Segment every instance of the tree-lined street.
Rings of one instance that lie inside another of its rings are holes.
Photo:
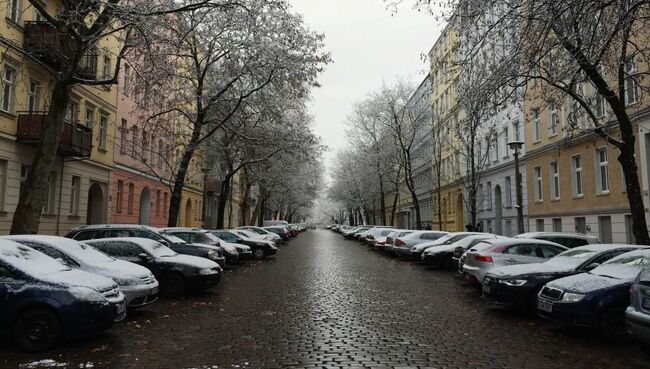
[[[277,258],[244,265],[226,271],[224,283],[212,292],[187,297],[182,301],[165,300],[131,314],[107,334],[93,339],[72,342],[65,347],[43,354],[33,355],[4,351],[0,352],[0,368],[201,368],[569,368],[647,368],[647,354],[634,345],[613,345],[602,342],[585,330],[564,329],[518,313],[483,306],[478,289],[461,281],[452,271],[431,270],[417,264],[379,254],[356,242],[343,240],[339,235],[323,230],[313,230],[301,234],[295,241],[281,248]]]

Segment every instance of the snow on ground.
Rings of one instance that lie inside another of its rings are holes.
[[[90,362],[76,364],[72,364],[67,362],[58,362],[54,360],[50,359],[44,359],[42,360],[34,361],[27,363],[20,364],[19,367],[21,369],[33,369],[56,368],[63,368],[70,369],[75,368],[86,369],[93,368],[96,366]]]

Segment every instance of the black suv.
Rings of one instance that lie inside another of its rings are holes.
[[[80,241],[109,238],[135,237],[151,239],[157,241],[170,248],[177,253],[203,257],[218,263],[221,267],[225,266],[225,259],[223,255],[223,251],[220,247],[206,244],[196,243],[189,243],[173,235],[163,232],[158,229],[152,227],[141,225],[123,225],[108,224],[104,225],[92,225],[79,227],[72,230],[65,236]]]

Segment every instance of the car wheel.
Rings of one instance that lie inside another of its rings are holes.
[[[34,308],[23,312],[17,319],[14,325],[14,337],[15,341],[24,351],[31,352],[37,352],[46,350],[51,348],[58,343],[62,337],[62,332],[61,323],[58,317],[53,311],[43,308]]]
[[[256,259],[260,259],[264,258],[265,254],[263,249],[261,248],[255,248],[257,249],[253,250],[253,257]]]
[[[625,342],[629,340],[629,335],[626,328],[625,321],[625,311],[621,308],[610,308],[603,313],[600,319],[599,326],[600,334],[603,339],[612,342]]]
[[[186,288],[186,284],[185,280],[183,276],[179,274],[174,273],[164,276],[160,284],[160,294],[165,297],[172,298],[178,298],[182,297],[185,293]]]

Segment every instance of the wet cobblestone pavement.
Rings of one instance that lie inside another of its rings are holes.
[[[525,315],[485,306],[477,289],[464,283],[451,272],[431,270],[412,262],[387,257],[353,241],[345,241],[338,234],[324,231],[307,231],[280,249],[276,258],[242,265],[228,270],[221,285],[213,291],[176,301],[162,300],[150,307],[134,312],[104,335],[88,340],[68,342],[67,346],[42,354],[24,354],[5,344],[0,350],[0,368],[198,368],[468,368],[650,368],[650,353],[633,344],[617,345],[605,343],[580,330],[568,330]]]

